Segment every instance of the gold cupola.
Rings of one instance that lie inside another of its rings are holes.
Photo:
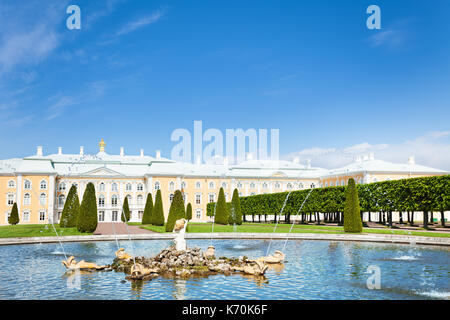
[[[102,137],[101,140],[99,144],[100,150],[98,151],[102,152],[105,152],[105,148],[106,144],[103,139]]]

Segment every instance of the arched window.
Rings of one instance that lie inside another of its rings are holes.
[[[28,190],[31,189],[31,182],[29,180],[25,180],[24,183],[24,189]]]
[[[282,188],[281,187],[280,183],[278,182],[275,183],[275,188],[278,189]]]
[[[128,203],[131,204],[132,200],[132,196],[131,195],[127,195],[126,198],[128,199]]]
[[[117,183],[112,183],[111,188],[111,190],[117,192],[118,191],[118,187]]]
[[[47,188],[47,182],[44,180],[43,179],[40,183],[40,189],[42,190],[46,190]]]
[[[291,190],[293,187],[291,183],[288,183],[287,185],[287,189]]]
[[[173,200],[174,194],[170,194],[169,199],[170,202],[174,201]]]
[[[138,195],[137,198],[137,204],[141,205],[142,203],[143,205],[143,196],[142,195]]]
[[[254,182],[251,182],[250,185],[250,189],[255,189],[256,186]]]
[[[157,181],[155,183],[155,190],[160,190],[160,183],[161,182]]]
[[[215,187],[215,185],[213,181],[212,180],[209,184],[209,189],[214,189]]]
[[[314,183],[312,183],[311,186],[311,188],[315,188],[316,187]]]
[[[102,195],[100,195],[98,199],[98,207],[100,207],[101,208],[105,206],[105,197]]]
[[[185,181],[184,180],[181,184],[181,188],[184,189],[186,189],[187,185]]]
[[[105,191],[105,185],[102,181],[99,185],[99,191]]]
[[[143,191],[143,184],[141,183],[140,182],[137,186],[137,191]]]
[[[174,191],[175,189],[175,184],[172,180],[169,184],[169,189],[170,191]]]
[[[66,184],[64,182],[60,182],[62,183],[59,183],[59,189],[58,187],[59,191],[65,191],[66,189]]]
[[[15,187],[15,183],[14,180],[9,180],[8,183],[8,188],[14,188]]]
[[[240,189],[243,187],[242,183],[240,182],[237,183],[237,188]]]
[[[8,194],[7,199],[7,204],[8,206],[12,206],[14,203],[14,198],[15,198],[14,194]]]
[[[116,207],[118,204],[118,199],[117,195],[112,195],[111,200],[111,205],[112,207]]]
[[[298,187],[299,185],[299,189],[303,189],[304,187],[303,183],[299,183]]]
[[[223,181],[222,186],[223,189],[227,189],[227,184],[228,183],[224,182]]]
[[[264,188],[262,189],[267,189],[268,187],[268,185],[265,181],[262,186]]]
[[[46,195],[45,193],[41,193],[40,196],[40,205],[45,205],[46,203]]]
[[[132,190],[132,186],[131,183],[127,183],[126,186],[126,191],[131,191]]]
[[[198,205],[202,204],[201,203],[201,194],[197,193],[195,196],[195,203]]]
[[[28,193],[27,192],[24,196],[24,205],[30,205],[31,203],[31,195]]]
[[[215,194],[214,193],[210,193],[209,196],[209,201],[210,203],[215,202]]]
[[[58,202],[59,206],[63,206],[65,202],[65,196],[63,195],[59,195],[58,200]]]
[[[201,189],[201,182],[197,181],[196,184],[196,189]]]

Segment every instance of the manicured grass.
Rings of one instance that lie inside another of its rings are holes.
[[[229,232],[252,233],[270,233],[274,231],[275,224],[244,223],[241,225],[236,227],[236,231],[232,225],[222,225],[214,224],[214,232]],[[363,233],[393,234],[398,235],[426,236],[431,237],[450,237],[450,233],[443,233],[420,231],[393,230],[389,229],[383,229],[363,228]],[[294,225],[291,233],[317,233],[340,234],[345,233],[343,227],[337,226],[304,225]],[[212,224],[208,223],[190,223],[188,226],[188,232],[193,233],[208,233],[212,231]],[[282,224],[278,224],[275,233],[288,233],[292,225]],[[142,228],[157,232],[164,233],[165,231],[164,227],[148,225],[141,225]]]
[[[38,225],[35,224],[31,225],[22,225],[18,225],[10,226],[0,226],[0,238],[30,237],[56,236],[55,232],[51,224],[47,225],[46,224]],[[60,228],[59,225],[55,225],[56,230],[60,236],[79,235],[90,235],[93,233],[81,233],[75,228]]]

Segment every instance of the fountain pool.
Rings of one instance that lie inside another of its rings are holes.
[[[217,275],[206,278],[176,279],[158,278],[143,282],[125,281],[125,274],[118,272],[95,272],[81,273],[77,279],[69,276],[61,262],[65,257],[59,244],[45,244],[0,246],[0,299],[426,299],[450,299],[450,249],[446,247],[417,246],[390,244],[303,240],[289,240],[285,250],[286,256],[285,266],[267,270],[265,280],[239,275]],[[115,241],[105,242],[63,243],[67,256],[74,255],[77,260],[83,259],[100,264],[111,264],[117,247]],[[216,256],[238,257],[243,255],[253,258],[265,255],[269,240],[215,240]],[[172,243],[167,240],[143,240],[133,242],[133,249],[129,242],[121,241],[121,246],[139,256],[154,256]],[[381,271],[381,289],[367,289],[366,282],[370,275],[366,273],[369,266],[378,266]],[[188,248],[197,246],[204,250],[209,246],[209,240],[188,240]],[[284,240],[272,240],[272,251],[283,249]]]

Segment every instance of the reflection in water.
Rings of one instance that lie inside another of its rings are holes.
[[[274,264],[268,264],[268,270],[273,270],[278,275],[282,272],[285,267],[283,263],[278,263]]]
[[[61,256],[56,253],[60,249],[58,244],[0,246],[0,299],[222,299],[335,299],[448,299],[450,290],[448,278],[450,271],[449,257],[450,249],[445,247],[417,246],[412,250],[411,245],[401,245],[328,241],[290,240],[286,248],[286,262],[280,265],[270,265],[264,277],[244,276],[240,274],[228,276],[217,275],[206,278],[192,278],[184,280],[176,280],[159,277],[147,282],[134,282],[124,281],[125,275],[119,272],[91,272],[67,273],[61,262]],[[117,249],[114,241],[93,243],[64,243],[65,252],[79,259],[84,259],[100,265],[110,264]],[[268,243],[260,240],[222,240],[215,243],[217,256],[233,257],[246,256],[252,258],[263,256]],[[134,241],[134,248],[137,256],[154,256],[171,243],[166,240]],[[378,265],[382,273],[381,290],[369,290],[366,285],[368,275],[365,273],[369,265]],[[208,240],[188,240],[188,247],[197,246],[205,250],[209,244]],[[272,244],[273,250],[281,249],[284,241],[274,240]]]

